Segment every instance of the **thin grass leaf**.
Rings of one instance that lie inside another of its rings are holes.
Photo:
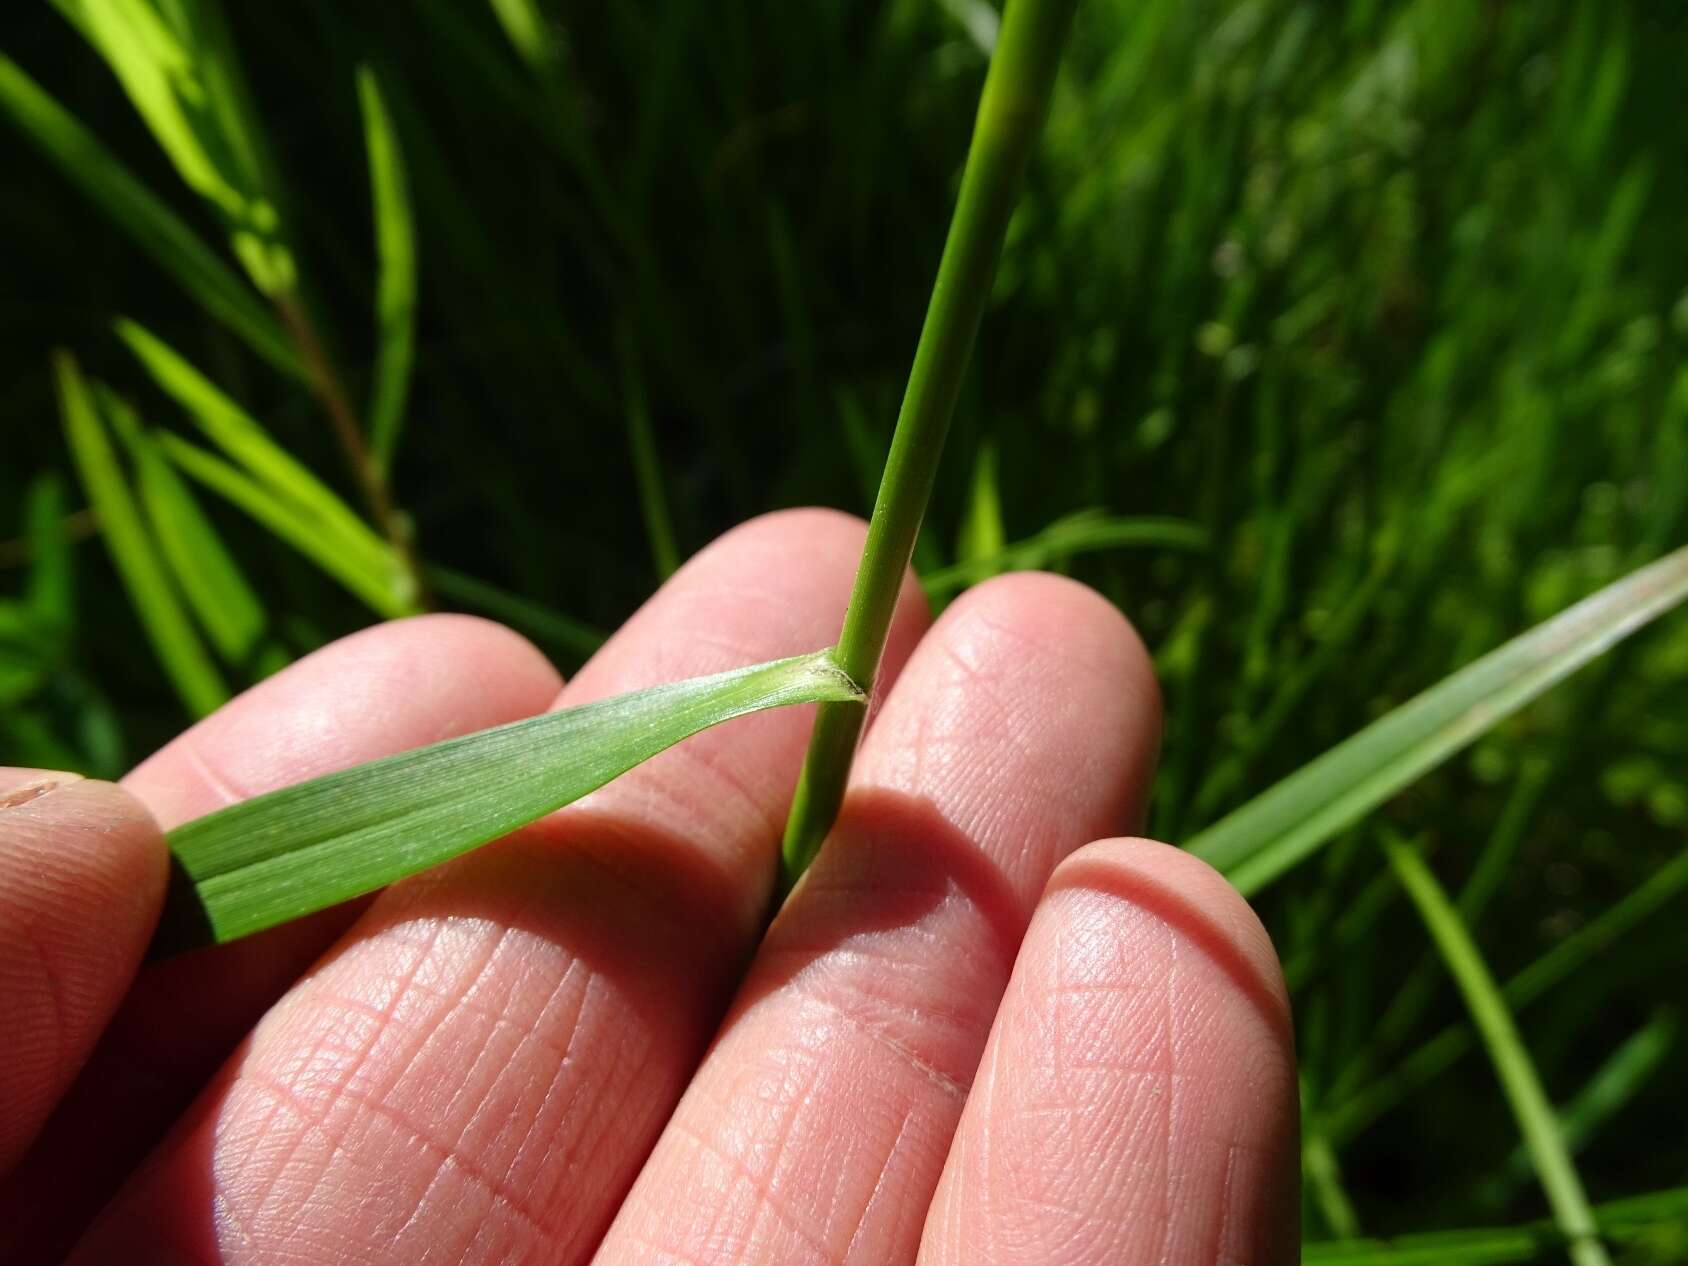
[[[956,556],[959,564],[981,566],[1000,571],[1007,548],[998,475],[997,451],[993,443],[985,443],[979,450],[974,464],[968,502],[958,534]]]
[[[136,323],[122,319],[116,330],[162,389],[182,406],[202,431],[276,497],[297,507],[320,535],[331,536],[343,547],[366,559],[383,559],[391,570],[385,582],[393,590],[384,605],[408,614],[415,606],[404,598],[409,586],[399,562],[386,543],[327,486],[272,439],[262,426],[180,355]]]
[[[1662,1011],[1628,1037],[1602,1064],[1560,1112],[1560,1128],[1568,1150],[1573,1154],[1581,1153],[1607,1123],[1624,1110],[1660,1069],[1670,1053],[1680,1026],[1675,1012]],[[1528,1149],[1520,1145],[1508,1159],[1503,1170],[1491,1176],[1482,1188],[1482,1199],[1503,1206],[1532,1173]]]
[[[538,641],[562,650],[582,661],[594,654],[607,638],[604,632],[555,610],[455,570],[431,564],[426,571],[427,581],[440,596],[497,618]]]
[[[352,768],[236,804],[178,828],[168,836],[177,871],[160,934],[167,949],[232,940],[368,892],[490,841],[575,800],[673,744],[710,726],[759,710],[806,702],[862,700],[862,692],[824,651],[654,688],[512,723]]]
[[[1388,839],[1383,844],[1391,867],[1417,908],[1464,999],[1514,1113],[1557,1224],[1569,1240],[1568,1253],[1576,1266],[1609,1266],[1609,1258],[1598,1237],[1598,1227],[1563,1136],[1557,1116],[1542,1087],[1529,1054],[1515,1026],[1510,1009],[1447,894],[1414,849]]]
[[[1688,598],[1688,548],[1680,549],[1620,580],[1467,666],[1334,748],[1188,841],[1189,850],[1221,870],[1244,895],[1256,893],[1376,806],[1619,641]]]
[[[267,170],[249,117],[232,49],[215,6],[207,0],[178,0],[162,12],[149,0],[68,0],[60,6],[117,77],[130,100],[183,180],[218,211],[229,232],[231,246],[259,290],[275,299],[291,295],[297,282],[295,263],[284,238]]]
[[[539,8],[530,0],[488,0],[496,17],[514,48],[535,72],[543,72],[549,69],[555,59],[556,51],[551,33]]]
[[[388,546],[376,539],[350,549],[312,509],[279,497],[229,463],[166,431],[157,438],[169,458],[186,474],[233,503],[307,557],[384,618],[396,618],[413,613],[413,608],[398,595],[392,580],[397,561]]]
[[[172,588],[163,564],[150,541],[92,397],[72,356],[60,351],[54,361],[61,411],[71,451],[86,491],[100,518],[104,539],[155,650],[184,703],[197,717],[211,713],[229,698],[229,693]]]
[[[182,592],[208,638],[225,661],[238,666],[250,663],[268,622],[262,606],[208,517],[132,409],[111,391],[99,391],[100,404],[131,455],[137,488],[153,535]]]
[[[417,289],[417,257],[414,226],[404,162],[397,136],[374,72],[369,67],[359,67],[357,85],[368,154],[378,270],[376,300],[377,349],[369,411],[371,456],[383,474],[390,470],[404,421],[414,354],[414,332]]]
[[[1513,1227],[1466,1229],[1413,1233],[1389,1239],[1303,1243],[1302,1266],[1466,1266],[1539,1261],[1543,1252],[1565,1244],[1564,1236],[1551,1222],[1535,1222]],[[1602,1203],[1593,1210],[1601,1232],[1614,1241],[1629,1241],[1662,1227],[1680,1226],[1688,1216],[1688,1188],[1678,1188]]]
[[[924,575],[921,582],[929,597],[945,597],[1002,571],[1044,567],[1064,557],[1124,547],[1149,546],[1197,551],[1208,547],[1208,533],[1196,524],[1173,518],[1109,516],[1093,509],[1062,518],[1032,536],[1004,547],[999,553],[982,555]]]
[[[1687,848],[1618,902],[1510,978],[1503,987],[1507,1003],[1517,1011],[1531,1004],[1629,932],[1634,927],[1688,889],[1688,852]],[[1406,1098],[1412,1091],[1452,1065],[1475,1045],[1469,1026],[1449,1025],[1394,1065],[1388,1075],[1355,1093],[1332,1112],[1326,1127],[1339,1143],[1351,1138]]]
[[[215,319],[221,321],[270,364],[295,379],[304,379],[304,369],[281,323],[262,301],[184,222],[126,169],[97,139],[5,55],[0,52],[0,109],[126,235]]]
[[[73,577],[70,541],[65,529],[66,501],[63,481],[56,471],[35,477],[27,494],[25,519],[31,555],[31,566],[24,598],[32,623],[43,629],[54,630],[61,636],[68,633],[73,623]]]
[[[654,564],[659,580],[665,579],[678,569],[680,556],[674,535],[659,451],[639,365],[632,350],[632,335],[624,329],[618,337],[618,352],[621,362],[627,430],[641,509]]]

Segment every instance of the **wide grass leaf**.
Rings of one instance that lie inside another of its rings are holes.
[[[862,693],[824,651],[654,688],[508,724],[348,769],[230,806],[173,830],[168,837],[175,864],[171,891],[155,948],[170,951],[231,940],[361,895],[490,841],[579,798],[661,751],[703,729],[751,712],[799,703],[860,701]]]
[[[1187,841],[1188,849],[1223,872],[1244,895],[1252,895],[1313,853],[1333,836],[1605,650],[1688,598],[1688,550],[1686,546],[1625,577],[1471,664],[1369,726]]]

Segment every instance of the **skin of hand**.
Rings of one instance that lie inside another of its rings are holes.
[[[358,762],[538,712],[824,645],[837,632],[863,525],[831,511],[788,511],[746,523],[692,559],[566,687],[540,653],[507,629],[465,616],[427,616],[365,630],[294,664],[188,731],[115,786],[50,772],[0,769],[0,1236],[0,1261],[99,1263],[537,1263],[1041,1265],[1288,1266],[1299,1258],[1297,1096],[1288,1003],[1271,943],[1246,903],[1214,872],[1180,851],[1136,838],[1158,749],[1159,697],[1142,644],[1116,609],[1078,583],[1037,573],[1002,576],[973,588],[933,622],[913,578],[906,583],[843,815],[815,865],[767,927],[781,829],[812,711],[767,712],[706,731],[548,819],[370,899],[225,947],[143,964],[167,874],[162,830],[231,801]]]

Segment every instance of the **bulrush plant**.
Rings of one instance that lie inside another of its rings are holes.
[[[127,403],[62,355],[55,364],[60,406],[71,449],[120,574],[174,684],[195,713],[208,713],[228,697],[219,666],[276,661],[259,602],[194,501],[189,481],[236,505],[385,618],[418,610],[429,587],[468,595],[477,582],[422,563],[388,481],[406,410],[414,354],[415,248],[405,169],[376,75],[358,78],[375,213],[377,359],[363,422],[316,335],[287,236],[287,212],[236,80],[190,69],[232,65],[213,6],[194,5],[170,74],[149,63],[134,30],[170,31],[145,0],[67,0],[61,7],[117,72],[185,180],[214,206],[257,295],[11,62],[0,57],[0,106],[190,294],[271,366],[308,388],[336,433],[367,504],[361,516],[275,442],[251,414],[170,346],[133,321],[117,331],[148,375],[197,425],[210,447],[147,428]],[[165,954],[238,939],[367,893],[496,839],[579,798],[700,730],[767,708],[820,704],[783,837],[781,890],[796,887],[836,819],[881,662],[899,588],[914,551],[1025,171],[1047,111],[1077,0],[1010,0],[997,31],[948,232],[839,635],[834,646],[530,718],[351,768],[237,803],[169,832],[174,872],[154,951]],[[1578,669],[1688,598],[1688,547],[1661,556],[1473,661],[1181,842],[1252,897],[1311,860],[1384,803]],[[1591,1207],[1509,1012],[1540,993],[1493,983],[1452,903],[1412,846],[1396,839],[1376,860],[1379,879],[1407,891],[1468,1004],[1553,1211],[1552,1224],[1376,1245],[1360,1240],[1309,1247],[1306,1260],[1336,1266],[1412,1261],[1521,1261],[1552,1245],[1586,1266],[1607,1261],[1601,1241],[1688,1209],[1683,1192]],[[926,579],[938,597],[998,567],[1033,564],[1044,555],[1133,542],[1200,550],[1204,534],[1181,521],[1075,519]],[[1334,1194],[1323,1161],[1342,1120],[1399,1085],[1360,1085],[1322,1119],[1308,1149],[1310,1186]],[[650,425],[638,401],[633,432],[647,512],[663,506]],[[541,74],[553,63],[541,26],[522,25],[518,46]],[[647,513],[664,572],[676,558],[666,514]],[[1680,863],[1648,888],[1651,909],[1688,882]],[[1589,938],[1545,968],[1563,976],[1600,947]],[[556,638],[588,655],[596,633],[562,621]],[[1330,1225],[1346,1222],[1339,1196],[1331,1194]]]

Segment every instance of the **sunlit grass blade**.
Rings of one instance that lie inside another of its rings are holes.
[[[319,530],[339,540],[343,547],[364,557],[389,559],[386,583],[392,591],[382,605],[404,614],[417,609],[404,568],[387,544],[326,485],[272,439],[264,428],[180,355],[135,322],[119,321],[117,331],[161,388],[181,405],[202,431],[276,497],[297,507]]]
[[[1253,894],[1308,856],[1337,833],[1578,668],[1688,597],[1688,548],[1682,548],[1611,585],[1459,671],[1350,738],[1189,840],[1188,849],[1225,873],[1244,895]]]
[[[1199,525],[1176,518],[1108,516],[1097,511],[1087,511],[1060,519],[1034,535],[1006,545],[999,552],[982,554],[922,576],[922,585],[930,597],[945,597],[1001,571],[1045,567],[1064,557],[1125,547],[1156,547],[1197,551],[1206,548],[1209,536]]]
[[[1384,845],[1389,862],[1416,907],[1463,996],[1515,1116],[1557,1224],[1569,1240],[1568,1253],[1576,1266],[1608,1266],[1609,1257],[1598,1237],[1598,1228],[1563,1136],[1558,1116],[1544,1091],[1529,1054],[1515,1026],[1510,1009],[1447,894],[1418,854],[1407,846],[1388,839]]]
[[[99,515],[105,542],[157,655],[185,704],[196,715],[207,715],[230,697],[223,681],[170,584],[166,569],[150,540],[92,396],[73,359],[63,351],[54,358],[60,405],[69,445],[87,494]]]
[[[257,353],[285,374],[303,379],[304,369],[281,323],[255,292],[163,202],[141,183],[95,137],[7,57],[0,52],[0,107],[29,139],[170,277],[210,314],[242,338]]]
[[[268,623],[263,608],[209,518],[130,407],[112,392],[100,391],[99,402],[131,455],[137,490],[154,538],[180,589],[212,644],[225,661],[238,666],[249,663]]]
[[[430,565],[425,577],[439,596],[501,620],[539,642],[582,661],[594,654],[607,638],[604,632],[544,605],[501,589],[467,574],[437,565]]]
[[[398,564],[390,548],[376,538],[349,544],[313,509],[279,497],[235,466],[166,431],[157,437],[167,456],[186,474],[233,503],[314,562],[384,618],[396,618],[413,612],[413,608],[401,600],[393,580]]]
[[[168,836],[177,871],[160,934],[160,948],[171,950],[235,939],[373,890],[492,840],[571,802],[682,739],[729,719],[768,708],[818,701],[860,701],[862,693],[825,651],[675,683],[524,720],[352,768],[236,804],[178,828]]]
[[[1414,1233],[1387,1240],[1364,1240],[1303,1243],[1301,1260],[1304,1266],[1478,1266],[1541,1261],[1545,1252],[1564,1246],[1566,1237],[1550,1222],[1536,1222],[1513,1227],[1466,1229]],[[1614,1242],[1627,1243],[1664,1230],[1688,1230],[1688,1188],[1676,1188],[1598,1204],[1593,1212],[1602,1233]]]
[[[376,320],[377,348],[368,418],[372,459],[384,473],[390,469],[405,416],[413,360],[417,278],[417,256],[414,225],[402,152],[375,74],[368,66],[359,68],[357,83],[369,164],[377,261]]]
[[[998,475],[997,451],[994,444],[986,443],[980,447],[974,464],[968,502],[959,528],[956,555],[958,564],[985,568],[985,576],[1001,570],[1007,545]]]

